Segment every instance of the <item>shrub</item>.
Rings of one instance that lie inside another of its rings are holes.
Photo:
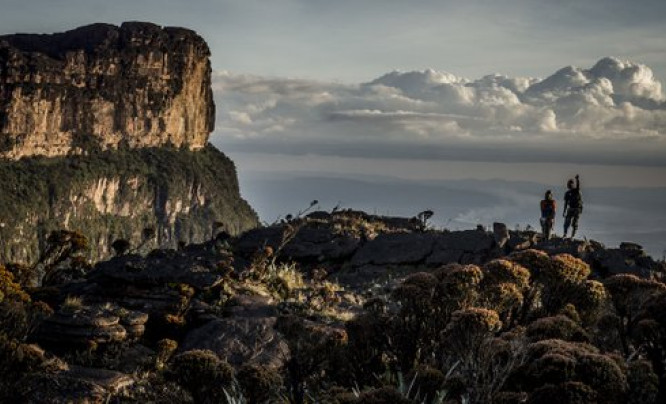
[[[12,395],[17,393],[17,388],[21,379],[27,375],[39,372],[56,372],[65,368],[66,364],[59,359],[49,355],[36,345],[22,343],[15,339],[8,337],[4,334],[0,333],[0,372],[3,376],[0,380],[0,402],[17,402]]]
[[[586,280],[583,285],[583,289],[580,299],[577,300],[576,306],[583,320],[588,324],[595,323],[599,318],[600,313],[603,311],[610,296],[602,283],[594,280]]]
[[[279,318],[276,327],[284,335],[287,340],[291,356],[286,364],[287,373],[285,378],[286,382],[287,392],[291,400],[299,402],[304,399],[307,387],[315,389],[320,387],[322,377],[326,376],[333,380],[352,377],[346,369],[342,372],[341,368],[351,365],[344,361],[348,339],[347,331],[319,324],[311,323],[295,316],[284,316]]]
[[[407,380],[413,381],[413,385],[414,395],[422,402],[434,402],[435,398],[441,393],[446,381],[446,376],[439,370],[426,365],[420,365],[413,370],[407,377]]]
[[[0,302],[7,300],[11,300],[25,303],[30,301],[29,295],[24,291],[19,283],[15,282],[13,273],[8,270],[4,265],[0,265]]]
[[[460,310],[453,313],[451,320],[444,332],[444,337],[447,343],[447,349],[453,353],[462,356],[473,354],[479,347],[482,342],[501,328],[501,322],[497,313],[491,310],[480,308],[468,308],[470,309]]]
[[[472,308],[454,312],[451,320],[443,334],[443,347],[445,356],[442,360],[443,369],[453,369],[453,377],[458,379],[465,388],[465,394],[471,402],[477,403],[490,401],[494,394],[500,390],[511,373],[512,369],[522,361],[524,351],[522,341],[518,334],[510,334],[502,338],[493,337],[502,325],[496,312],[490,310],[478,308]]]
[[[616,403],[618,404],[626,402],[625,394],[627,389],[627,382],[626,377],[622,370],[613,359],[605,355],[585,354],[576,359],[576,373],[578,380],[597,390],[599,401],[605,403]]]
[[[552,258],[550,267],[543,271],[537,280],[541,283],[541,302],[546,315],[558,314],[567,304],[571,303],[578,307],[579,299],[584,288],[584,283],[587,277],[590,273],[590,268],[585,262],[568,254],[561,254]]]
[[[576,258],[569,254],[558,254],[552,258],[552,272],[548,273],[548,276],[563,282],[572,284],[584,282],[590,274],[591,271],[589,265],[579,258]]]
[[[14,276],[15,282],[19,283],[23,288],[30,287],[36,287],[38,284],[38,274],[36,270],[30,266],[18,263],[10,263],[6,265],[6,269],[11,272]]]
[[[658,296],[666,292],[666,285],[657,281],[642,279],[630,274],[619,274],[606,279],[604,283],[605,288],[608,290],[613,307],[619,319],[617,323],[620,340],[624,354],[629,356],[631,348],[629,339],[634,329],[644,313],[649,307],[648,303],[658,300]]]
[[[632,274],[619,274],[606,279],[604,282],[605,288],[609,291],[612,303],[616,311],[619,316],[628,320],[633,321],[640,312],[650,298],[658,294],[666,291],[666,285],[660,282],[640,278]]]
[[[131,244],[128,240],[124,239],[116,239],[111,245],[112,249],[113,249],[116,256],[120,256],[125,254],[130,250]]]
[[[531,344],[528,348],[527,365],[518,371],[515,379],[525,391],[533,391],[534,397],[530,396],[531,402],[540,402],[533,397],[545,398],[544,392],[540,390],[543,385],[559,386],[564,390],[571,383],[579,383],[586,386],[585,390],[594,390],[594,399],[601,403],[624,403],[627,387],[625,371],[619,364],[624,362],[615,356],[599,354],[596,348],[588,344],[553,339],[541,341]],[[570,397],[573,401],[562,402],[575,402],[576,393]],[[572,391],[580,391],[577,387]]]
[[[513,283],[499,283],[499,284],[483,287],[483,293],[481,299],[481,304],[485,307],[497,311],[502,321],[509,326],[516,320],[518,310],[524,305],[524,297],[519,287]]]
[[[351,369],[349,379],[345,384],[351,385],[355,382],[362,386],[373,383],[375,379],[373,375],[382,374],[386,371],[388,366],[386,353],[389,349],[391,336],[389,325],[389,318],[385,313],[373,312],[360,315],[345,324],[345,328],[349,339],[346,351],[347,361]]]
[[[410,404],[413,402],[405,397],[397,390],[393,387],[386,386],[381,388],[375,389],[362,393],[355,402],[359,404],[383,404],[387,403],[402,404]]]
[[[518,404],[525,403],[527,399],[527,393],[511,392],[499,392],[493,397],[492,404]]]
[[[477,304],[479,297],[479,286],[483,279],[483,271],[477,265],[467,265],[451,264],[443,267],[434,272],[435,277],[439,280],[433,298],[433,304],[437,309],[437,317],[441,319],[443,324],[445,325],[454,311],[472,307]]]
[[[576,361],[574,357],[561,353],[554,352],[548,353],[531,362],[529,367],[530,375],[535,380],[535,384],[538,385],[549,383],[554,384],[562,383],[574,378],[575,375]]]
[[[399,304],[399,312],[394,316],[392,328],[395,332],[392,336],[396,354],[402,370],[407,371],[412,368],[420,353],[426,356],[433,351],[433,341],[437,340],[446,320],[446,315],[440,312],[442,307],[435,304],[433,300],[434,291],[438,284],[437,278],[430,273],[420,272],[407,277],[399,286],[395,288],[392,294],[393,299]]]
[[[83,308],[83,301],[81,297],[72,296],[68,296],[65,300],[61,306],[61,310],[65,313],[75,313],[79,311]]]
[[[103,402],[108,393],[103,388],[91,381],[62,375],[55,375],[40,373],[37,373],[28,375],[22,379],[19,386],[14,390],[15,396],[12,402],[34,403],[53,404],[66,402],[69,403],[76,403]]]
[[[551,317],[547,317],[536,320],[527,327],[526,334],[529,339],[534,342],[543,340],[556,339],[568,341],[583,342],[590,342],[589,334],[579,325],[568,317],[563,315],[558,315]]]
[[[242,389],[244,395],[250,403],[260,403],[269,402],[269,399],[277,393],[282,385],[282,377],[275,369],[271,369],[264,366],[249,364],[245,364],[239,370],[237,377],[239,383]]]
[[[551,260],[548,254],[540,250],[528,249],[522,251],[514,252],[509,256],[509,260],[519,264],[526,268],[530,271],[532,279],[540,278],[544,273],[549,271],[552,264]]]
[[[202,403],[214,403],[223,402],[224,398],[224,389],[230,387],[234,376],[233,370],[229,364],[219,358],[216,354],[211,351],[205,350],[192,350],[180,354],[174,357],[168,373],[169,378],[175,381],[190,392],[196,401]]]
[[[172,356],[176,350],[178,346],[177,342],[173,340],[167,338],[157,341],[157,350],[155,360],[155,365],[158,370],[163,368]]]
[[[629,390],[627,395],[629,404],[656,404],[659,391],[659,380],[657,376],[654,372],[651,363],[645,360],[640,360],[629,363],[628,376],[628,380]]]
[[[482,267],[484,276],[483,281],[484,285],[492,284],[507,283],[511,283],[515,285],[520,289],[523,290],[529,287],[530,277],[530,271],[518,263],[503,259],[497,259],[489,262]]]
[[[577,382],[568,382],[557,385],[548,384],[538,388],[530,394],[527,403],[530,404],[589,404],[604,403],[598,400],[598,396],[596,391],[583,383]]]

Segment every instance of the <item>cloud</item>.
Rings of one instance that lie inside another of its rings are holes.
[[[432,148],[442,148],[479,143],[497,142],[506,145],[537,147],[539,143],[554,143],[565,151],[569,142],[597,142],[646,140],[657,143],[644,148],[663,150],[666,139],[666,102],[661,85],[648,66],[614,58],[604,58],[588,69],[569,66],[544,79],[525,77],[511,77],[495,74],[473,80],[448,73],[432,70],[405,72],[393,71],[369,82],[356,85],[308,80],[264,77],[219,72],[214,75],[214,87],[218,109],[216,133],[233,145],[280,145],[284,148],[296,148],[319,144],[366,148],[371,155],[373,145],[399,150],[401,146]]]

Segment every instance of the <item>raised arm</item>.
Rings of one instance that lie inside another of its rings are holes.
[[[575,177],[576,183],[576,189],[580,190],[580,181],[578,173]]]

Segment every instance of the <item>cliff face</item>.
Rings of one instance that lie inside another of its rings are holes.
[[[217,221],[223,224],[217,231],[224,230],[236,234],[257,226],[258,219],[251,207],[241,198],[234,163],[211,145],[199,151],[192,151],[162,148],[102,152],[91,156],[76,156],[52,158],[37,158],[0,162],[0,241],[0,262],[34,263],[43,249],[46,238],[51,231],[59,229],[78,230],[88,238],[90,247],[89,256],[94,260],[106,258],[113,254],[109,246],[118,238],[125,238],[135,247],[141,245],[143,228],[155,228],[156,238],[146,244],[146,248],[177,248],[179,242],[194,243],[211,239]]]
[[[23,34],[0,36],[0,156],[13,159],[34,155],[57,156],[99,149],[154,147],[165,145],[183,146],[193,150],[203,148],[214,125],[214,106],[210,84],[209,50],[204,40],[193,32],[182,28],[164,28],[148,23],[124,23],[120,27],[104,24],[96,24],[53,35],[33,35]]]
[[[0,262],[35,263],[50,231],[62,229],[78,230],[89,239],[91,259],[108,258],[110,244],[117,238],[127,238],[135,247],[141,243],[144,228],[155,228],[156,237],[145,247],[176,247],[180,242],[191,243],[210,239],[215,221],[224,223],[223,229],[234,235],[258,224],[257,215],[241,197],[234,165],[223,153],[206,144],[214,125],[214,106],[210,81],[209,49],[203,39],[193,32],[182,28],[164,28],[148,23],[125,23],[120,26],[96,24],[53,35],[0,35]]]

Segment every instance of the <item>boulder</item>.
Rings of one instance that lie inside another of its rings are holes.
[[[506,243],[506,245],[510,251],[515,251],[527,249],[531,248],[535,244],[537,243],[537,234],[533,232],[511,231],[509,233],[510,237]]]
[[[428,256],[433,252],[433,248],[440,237],[437,233],[385,233],[378,236],[374,239],[365,243],[354,255],[351,260],[352,266],[358,267],[368,265],[397,265],[416,264],[425,261]]]
[[[642,277],[650,277],[651,273],[657,268],[657,263],[643,252],[642,248],[636,244],[622,243],[618,249],[600,249],[591,254],[589,259],[594,269],[599,272],[606,275],[610,274],[629,273]]]
[[[484,231],[474,230],[465,230],[467,231],[447,232],[443,233],[438,236],[431,255],[427,258],[426,263],[429,266],[439,266],[451,263],[476,264],[484,262],[495,257],[498,253],[494,247],[496,242],[493,237]]]
[[[576,240],[560,238],[552,238],[549,240],[544,240],[538,243],[534,248],[544,251],[550,255],[562,254],[563,253],[570,254],[578,258],[584,258],[586,254],[587,254],[593,250],[592,244],[583,240]]]
[[[276,317],[234,317],[214,320],[188,333],[182,343],[180,351],[187,351],[197,349],[206,349],[215,352],[220,358],[224,358],[232,365],[236,367],[249,363],[276,368],[281,367],[288,356],[288,349],[286,341],[275,329]]]
[[[128,375],[120,372],[110,370],[77,366],[71,366],[69,370],[63,373],[62,376],[89,382],[93,383],[101,387],[109,393],[118,393],[134,384],[134,379]]]
[[[234,252],[243,256],[250,257],[258,250],[260,250],[267,246],[269,246],[276,250],[282,240],[284,229],[282,225],[274,225],[274,226],[258,228],[250,230],[242,234],[233,244]]]
[[[230,299],[225,306],[225,314],[231,317],[273,317],[278,315],[274,300],[268,296],[254,295],[249,295],[237,294]]]
[[[96,265],[93,276],[100,283],[117,283],[139,287],[149,287],[160,286],[172,283],[182,283],[190,285],[197,289],[206,289],[216,285],[223,279],[220,274],[213,272],[217,262],[213,257],[200,257],[175,253],[165,257],[144,257],[137,255],[130,255],[115,257],[107,261],[102,262]]]
[[[301,261],[336,261],[350,257],[357,249],[360,243],[360,239],[347,235],[337,234],[330,228],[311,228],[307,227],[300,230],[294,239],[286,245],[283,251],[284,256],[290,259]]]
[[[506,244],[509,239],[510,239],[510,235],[507,226],[503,223],[494,222],[493,225],[493,236],[498,247],[503,248]]]

